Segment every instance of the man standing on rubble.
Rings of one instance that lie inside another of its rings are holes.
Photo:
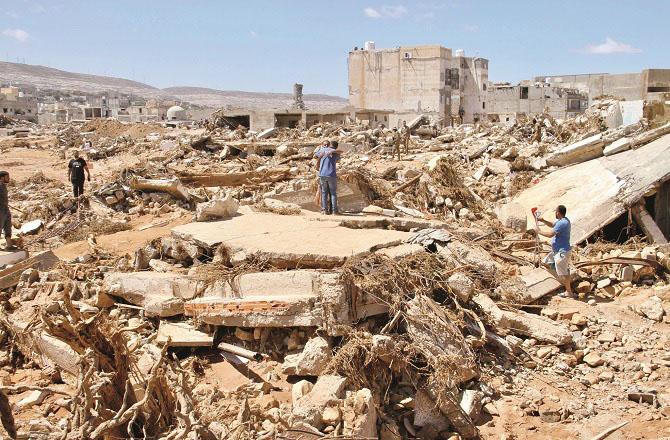
[[[410,134],[410,130],[405,121],[404,120],[400,131],[405,150],[405,154],[409,154]]]
[[[80,158],[79,151],[75,150],[73,154],[74,158],[68,163],[68,179],[72,182],[74,198],[78,198],[84,191],[85,172],[90,183],[90,173],[86,161],[82,158]]]
[[[321,214],[338,214],[337,201],[337,183],[336,164],[340,157],[340,153],[337,151],[338,145],[338,141],[332,140],[329,146],[325,146],[319,149],[314,155],[319,161],[319,177],[321,193]],[[331,204],[329,209],[328,207],[329,197]]]
[[[391,135],[392,137],[392,142],[394,149],[394,153],[397,153],[398,160],[400,161],[401,159],[401,147],[402,139],[400,134],[396,128],[393,128]]]
[[[544,232],[538,229],[538,234],[551,238],[551,242],[552,250],[544,260],[545,264],[553,265],[559,279],[563,283],[566,292],[566,296],[570,297],[574,296],[571,285],[571,280],[569,267],[570,253],[571,247],[570,243],[571,223],[566,216],[567,211],[565,205],[558,205],[555,211],[555,216],[557,220],[553,223],[542,218],[538,218],[538,221],[552,228],[550,232]]]
[[[12,221],[11,212],[9,208],[7,184],[9,183],[9,173],[6,171],[0,171],[0,231],[4,232],[4,235],[6,243],[5,249],[7,250],[15,248],[13,244],[12,235]]]

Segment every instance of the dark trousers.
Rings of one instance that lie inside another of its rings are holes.
[[[84,180],[79,180],[75,181],[72,181],[73,191],[74,197],[78,197],[83,194],[84,190]]]
[[[12,238],[12,220],[11,213],[8,209],[0,208],[0,232],[4,232],[5,238]]]

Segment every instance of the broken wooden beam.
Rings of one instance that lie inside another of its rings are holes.
[[[181,175],[179,179],[186,184],[202,187],[214,187],[221,186],[226,187],[248,185],[256,185],[290,179],[290,167],[281,167],[262,171],[255,171],[232,173],[222,173]]]
[[[641,228],[651,243],[658,244],[669,243],[663,233],[655,222],[653,218],[641,203],[631,208],[632,214],[635,220]]]

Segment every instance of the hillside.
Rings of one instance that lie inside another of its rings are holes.
[[[79,91],[89,93],[97,93],[109,91],[115,91],[126,94],[135,94],[148,97],[154,97],[163,94],[159,89],[143,83],[126,79],[106,76],[76,73],[64,71],[57,69],[43,66],[23,64],[0,62],[0,83],[11,83],[18,86],[29,86],[66,91]]]
[[[161,89],[139,82],[121,78],[70,72],[43,66],[0,62],[0,83],[9,83],[19,86],[28,86],[65,91],[75,91],[87,93],[100,93],[113,91],[123,94],[130,94],[148,98],[176,99],[206,107],[217,108],[223,107],[257,109],[281,109],[290,107],[293,101],[292,94],[236,91],[227,91],[207,88],[178,86]],[[313,110],[340,110],[349,103],[345,98],[318,94],[306,94],[304,98],[307,108]]]

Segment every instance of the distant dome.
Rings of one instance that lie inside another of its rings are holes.
[[[186,118],[186,113],[185,109],[180,106],[175,105],[175,106],[170,107],[167,111],[167,118],[169,121],[176,120],[185,120]]]

